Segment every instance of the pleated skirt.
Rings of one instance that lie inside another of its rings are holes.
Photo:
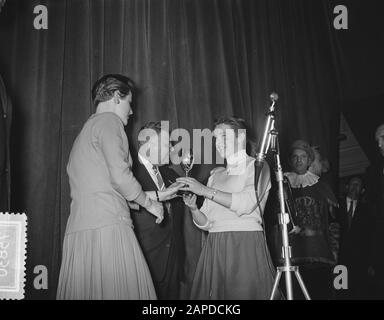
[[[76,232],[65,235],[63,247],[63,254],[57,294],[57,299],[108,300],[147,300],[156,299],[156,294],[148,267],[132,228],[126,224],[117,224],[95,229]]]
[[[275,273],[268,250],[265,244],[263,232],[253,231],[249,232],[237,231],[229,232],[209,233],[199,259],[192,286],[191,293],[191,299],[196,300],[264,300],[269,299],[272,292]]]

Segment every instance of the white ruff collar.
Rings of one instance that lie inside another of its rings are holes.
[[[294,172],[289,172],[284,174],[288,179],[290,183],[292,188],[302,188],[311,186],[315,185],[318,181],[320,177],[308,171],[304,174],[300,175]]]

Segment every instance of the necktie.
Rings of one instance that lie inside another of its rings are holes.
[[[161,175],[157,166],[153,165],[153,171],[155,174],[157,181],[159,189],[159,190],[163,190],[165,187],[165,185]]]
[[[348,217],[348,228],[350,228],[352,223],[353,213],[353,202],[351,199],[349,202]]]
[[[157,166],[153,165],[153,170],[155,174],[158,183],[159,189],[160,191],[165,189],[165,184]],[[169,201],[167,201],[165,202],[165,206],[166,208],[168,213],[171,214],[171,205]]]

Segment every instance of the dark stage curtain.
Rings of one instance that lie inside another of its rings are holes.
[[[332,36],[333,10],[326,1],[287,0],[29,0],[8,0],[0,16],[0,70],[14,104],[12,147],[12,210],[27,213],[29,220],[28,233],[27,298],[54,298],[61,258],[61,248],[70,202],[66,165],[72,144],[82,125],[92,112],[90,93],[92,83],[104,73],[122,73],[130,76],[140,89],[135,108],[135,120],[129,124],[128,132],[132,141],[136,140],[138,128],[147,120],[169,120],[171,128],[210,128],[215,117],[235,114],[245,118],[258,136],[263,129],[270,93],[275,90],[280,94],[279,127],[283,152],[294,139],[304,138],[321,147],[322,151],[337,166],[339,94]],[[34,290],[32,286],[34,265],[46,265],[49,272],[49,290]],[[34,30],[33,25],[33,7],[44,3],[48,9],[48,30]],[[189,246],[198,247],[200,242],[195,239],[189,239]]]
[[[10,169],[10,135],[12,115],[12,105],[7,92],[5,85],[0,74],[0,212],[5,212],[9,211],[10,205],[10,178],[11,174]]]
[[[382,157],[379,152],[377,143],[375,138],[376,130],[379,126],[384,123],[384,107],[382,102],[384,98],[384,93],[382,95],[360,99],[346,101],[342,103],[343,113],[347,121],[359,144],[371,163],[376,163],[381,161]]]
[[[375,132],[378,126],[384,122],[384,109],[383,105],[384,91],[384,65],[383,61],[384,49],[384,32],[375,32],[375,30],[382,30],[382,19],[378,19],[381,13],[380,10],[372,10],[372,8],[381,8],[383,3],[381,0],[371,0],[367,2],[356,0],[346,0],[342,3],[348,8],[349,16],[349,29],[334,34],[337,40],[335,48],[337,54],[340,76],[342,83],[342,111],[350,127],[364,152],[372,163],[379,161],[381,157],[378,151],[377,144],[375,140]]]

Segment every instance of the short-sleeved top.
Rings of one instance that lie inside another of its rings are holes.
[[[255,174],[255,159],[247,155],[244,151],[240,151],[237,155],[227,159],[227,168],[219,167],[213,170],[207,184],[208,187],[232,194],[232,201],[230,209],[207,198],[206,198],[200,210],[209,219],[205,226],[200,226],[195,223],[201,229],[211,232],[244,231],[263,231],[261,214],[264,209],[269,190],[271,186],[269,168],[267,164],[265,164],[261,173],[259,181],[258,197],[256,197],[254,176]],[[260,206],[257,205],[259,200]]]

